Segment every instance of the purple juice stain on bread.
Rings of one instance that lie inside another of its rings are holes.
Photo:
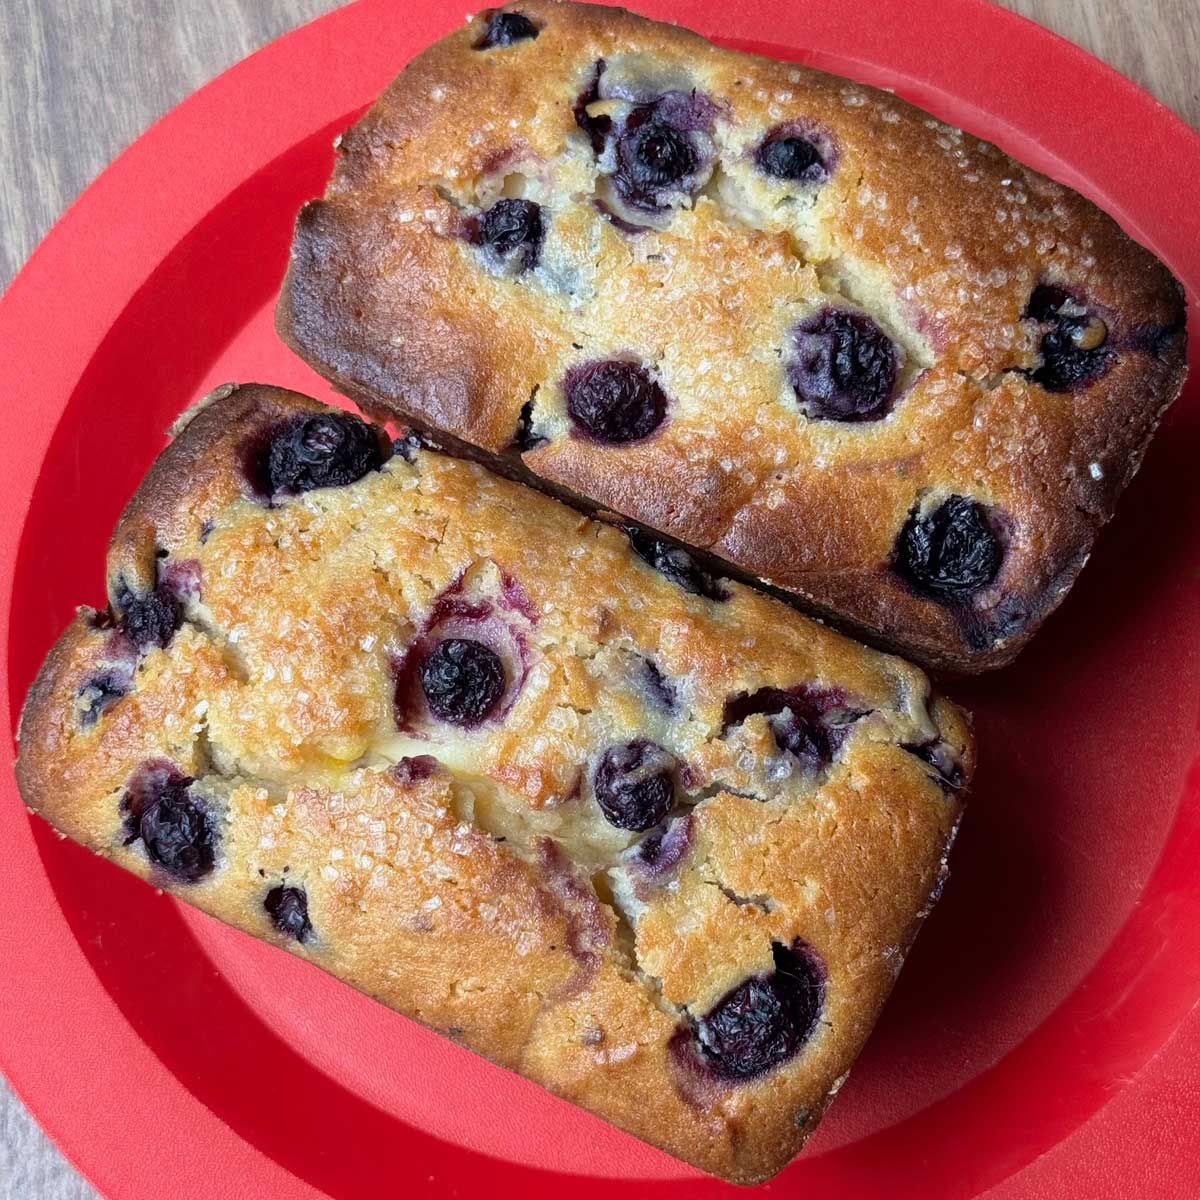
[[[589,880],[551,839],[541,838],[534,845],[544,881],[536,891],[536,901],[547,918],[564,921],[566,933],[566,949],[578,965],[571,977],[555,991],[553,999],[560,1000],[579,994],[588,986],[600,969],[604,951],[611,943],[610,919],[607,907],[601,902]]]
[[[648,437],[660,427],[666,418],[668,402],[665,392],[646,368],[637,363],[621,359],[590,361],[570,368],[562,379],[567,411],[576,434],[603,444],[616,445],[639,441]]]
[[[756,1078],[796,1057],[808,1042],[818,1022],[824,1001],[825,971],[812,949],[799,941],[788,947],[777,942],[772,944],[774,971],[750,977],[726,993],[712,1008],[695,1022],[694,1043],[701,1062],[721,1081],[736,1084]]]
[[[850,422],[876,421],[888,415],[893,405],[899,373],[899,358],[894,342],[871,318],[855,310],[827,307],[796,325],[792,339],[792,355],[786,366],[787,377],[803,410],[811,419]]]
[[[307,894],[301,886],[281,885],[271,889],[264,898],[263,906],[276,930],[284,935],[302,943],[310,939],[313,933],[313,927],[309,918]]]
[[[652,702],[667,712],[675,712],[678,700],[677,689],[663,674],[655,662],[648,658],[642,660],[642,679],[645,690]]]
[[[121,801],[121,810],[124,815],[125,846],[140,840],[149,860],[178,882],[192,884],[210,874],[214,868],[218,837],[216,819],[208,804],[193,791],[194,781],[167,760],[155,759],[142,764],[130,778]]]
[[[689,812],[671,819],[664,825],[650,831],[622,855],[622,862],[629,874],[636,895],[645,902],[654,891],[674,875],[691,850],[694,821],[693,815]]]
[[[984,506],[969,497],[955,494],[948,497],[937,506],[924,513],[914,508],[899,535],[893,554],[893,567],[918,593],[941,603],[964,603],[992,584],[999,574],[1003,560],[1003,546],[992,517]]]

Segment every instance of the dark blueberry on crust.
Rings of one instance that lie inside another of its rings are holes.
[[[1068,392],[1088,385],[1104,375],[1116,361],[1117,355],[1110,345],[1107,325],[1099,316],[1080,303],[1065,289],[1057,285],[1039,284],[1031,295],[1024,317],[1043,326],[1039,350],[1039,363],[1030,374],[1032,380],[1049,392]]]
[[[760,170],[774,178],[793,182],[820,183],[827,179],[829,173],[819,149],[813,142],[802,136],[782,134],[773,134],[763,141],[756,152],[755,161]]]
[[[730,595],[721,580],[704,571],[685,550],[670,543],[633,529],[627,529],[626,533],[635,552],[647,563],[665,577],[687,592],[719,602],[727,600]]]
[[[665,93],[649,103],[639,104],[630,110],[616,138],[613,183],[622,201],[633,208],[649,213],[662,212],[665,198],[672,192],[691,191],[711,156],[700,136],[710,131],[716,108],[710,99],[696,92],[675,92]]]
[[[127,675],[111,670],[100,672],[92,677],[82,686],[77,694],[78,720],[80,727],[84,729],[94,726],[102,712],[115,702],[129,693],[132,683]]]
[[[563,382],[568,414],[578,430],[599,442],[610,444],[628,443],[647,437],[661,425],[666,416],[667,398],[661,387],[640,364],[623,360],[600,360],[569,368]]]
[[[799,324],[793,333],[793,352],[786,369],[787,378],[807,415],[812,419],[855,422],[879,420],[891,411],[900,365],[894,343],[875,322],[861,312],[827,307]]]
[[[547,443],[548,439],[533,433],[533,420],[534,398],[531,397],[521,408],[514,434],[513,444],[521,452],[529,451]]]
[[[998,575],[1003,557],[1002,547],[986,509],[976,501],[961,495],[951,495],[936,508],[922,515],[914,509],[900,533],[894,553],[894,568],[917,592],[936,600],[949,603],[965,601],[992,583]]]
[[[303,943],[313,934],[313,928],[309,919],[306,892],[301,886],[276,886],[267,893],[263,905],[275,928],[281,933]]]
[[[477,726],[494,711],[503,696],[506,686],[505,672],[501,660],[491,649],[474,639],[450,638],[438,643],[420,665],[420,683],[430,710],[435,717],[448,723],[468,727]]]
[[[313,413],[295,417],[273,431],[264,450],[255,456],[260,460],[251,464],[252,481],[258,490],[268,496],[298,494],[326,487],[347,486],[380,468],[385,460],[384,441],[375,427],[350,414],[340,413]]]
[[[670,754],[657,745],[642,738],[627,743],[611,746],[602,755],[594,771],[592,782],[595,798],[608,822],[621,829],[642,832],[662,823],[674,805],[675,789],[673,774],[674,762]]]
[[[653,106],[644,106],[633,111],[626,123],[626,131],[619,140],[617,150],[620,161],[631,187],[631,194],[646,199],[656,192],[677,184],[696,171],[699,165],[697,152],[685,132],[657,117]]]
[[[178,881],[191,884],[208,875],[214,868],[217,837],[215,819],[208,806],[190,791],[193,781],[165,760],[145,763],[131,778],[120,805],[125,817],[126,846],[140,839],[148,858]]]
[[[511,11],[497,11],[491,15],[483,37],[475,48],[482,49],[501,47],[508,47],[519,41],[536,39],[540,32],[530,19],[519,12]]]
[[[846,708],[844,698],[840,693],[801,687],[789,689],[766,687],[751,693],[743,693],[729,699],[725,704],[723,728],[727,730],[757,714],[764,714],[779,750],[790,754],[809,770],[817,771],[831,764],[845,740],[854,721],[866,714]]]
[[[573,111],[576,123],[587,135],[594,153],[598,156],[602,153],[608,136],[612,128],[612,119],[607,115],[592,116],[587,111],[588,106],[599,100],[599,81],[605,69],[605,60],[600,59],[595,62],[592,76],[587,86],[577,98],[573,106]]]
[[[166,649],[183,622],[183,607],[178,597],[161,585],[153,591],[141,596],[136,596],[123,581],[116,594],[117,624],[141,652],[155,648]]]
[[[412,464],[415,460],[417,451],[423,448],[420,438],[411,433],[407,433],[402,436],[396,438],[393,444],[393,452],[398,455],[406,462]]]
[[[961,764],[950,746],[936,738],[924,743],[904,744],[901,748],[917,757],[933,768],[937,775],[939,784],[947,791],[957,791],[961,789],[964,781]]]
[[[1071,302],[1071,296],[1063,287],[1050,284],[1038,284],[1029,298],[1024,317],[1043,323],[1052,320],[1064,306]]]
[[[729,1082],[742,1082],[763,1074],[796,1056],[807,1042],[817,1022],[823,1003],[824,981],[813,951],[799,943],[792,948],[773,942],[774,972],[749,978],[731,990],[696,1022],[696,1035],[701,1059],[715,1076]]]
[[[527,270],[536,266],[544,237],[544,223],[541,207],[531,200],[504,198],[497,201],[479,217],[475,241],[501,259],[519,260],[520,268]]]

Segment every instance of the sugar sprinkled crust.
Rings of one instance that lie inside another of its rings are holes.
[[[703,549],[872,639],[931,665],[974,672],[1008,662],[1067,592],[1185,374],[1183,293],[1166,269],[1085,199],[890,94],[808,69],[718,49],[691,33],[611,8],[533,0],[482,14],[416,58],[342,141],[327,196],[302,210],[278,320],[281,334],[314,366],[366,409],[400,414],[504,458],[543,483]],[[612,360],[639,365],[665,403],[635,379],[571,395],[578,372]]]
[[[120,520],[108,556],[109,611],[83,610],[48,657],[23,711],[17,776],[25,802],[71,837],[227,922],[287,948],[372,996],[706,1170],[745,1183],[777,1172],[804,1143],[868,1034],[919,924],[939,891],[974,756],[963,714],[931,693],[918,669],[852,643],[751,589],[704,576],[676,557],[655,571],[619,532],[474,466],[402,441],[395,453],[374,429],[290,392],[230,387],[189,415]]]

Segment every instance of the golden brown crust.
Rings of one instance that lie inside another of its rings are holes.
[[[82,612],[48,657],[23,711],[17,776],[24,800],[66,834],[233,925],[290,949],[370,995],[708,1171],[747,1184],[777,1172],[803,1144],[866,1038],[941,879],[974,758],[967,720],[906,663],[859,647],[760,593],[729,583],[721,600],[688,593],[635,556],[623,534],[470,464],[412,447],[349,485],[269,498],[251,486],[246,466],[293,417],[328,410],[299,395],[250,385],[226,390],[191,414],[127,508],[112,539],[107,573],[118,600],[110,614]],[[698,1057],[690,1024],[745,979],[772,970],[774,947],[804,944],[823,966],[821,1017],[800,1052],[758,1077],[722,1084]],[[406,667],[429,638],[469,635],[505,649],[511,707],[474,730],[440,724],[408,699]],[[605,747],[650,739],[669,754],[677,806],[669,828],[680,860],[656,876],[637,861],[641,837],[607,823],[595,798],[595,767]],[[151,857],[131,797],[148,764],[167,764],[189,779],[214,851],[213,866],[190,883]],[[763,705],[735,712],[731,700],[779,687],[818,707],[830,757],[816,766],[784,748]],[[126,593],[176,596],[183,619],[165,646],[133,644]],[[302,942],[283,936],[264,907],[275,887],[302,890],[311,927]]]
[[[974,672],[1008,663],[1067,592],[1186,374],[1183,293],[1166,269],[1085,199],[889,94],[808,69],[718,49],[691,33],[609,8],[536,0],[518,7],[540,28],[538,38],[480,51],[487,12],[416,58],[343,140],[327,195],[301,211],[277,325],[292,348],[355,400],[510,457],[522,408],[530,401],[544,444],[522,455],[529,476],[715,554],[870,639],[939,667]],[[693,88],[714,99],[720,172],[661,229],[627,236],[590,205],[604,183],[572,109],[602,59],[631,86]],[[852,425],[804,419],[783,381],[779,356],[795,320],[829,302],[865,309],[904,348],[903,391],[889,418]],[[951,494],[971,495],[996,513],[1007,549],[999,578],[968,602],[948,604],[919,595],[889,566],[898,533],[916,504]],[[669,421],[641,443],[608,447],[570,435],[560,381],[573,362],[627,352],[653,366],[672,401]],[[1041,330],[1024,313],[1038,283],[1060,284],[1103,321],[1118,360],[1103,377],[1076,391],[1049,392],[1032,380]],[[473,216],[500,194],[534,196],[550,223],[539,269],[519,275],[489,270],[467,236]],[[837,157],[830,180],[798,201],[753,170],[750,152],[768,130],[791,121],[825,131]]]

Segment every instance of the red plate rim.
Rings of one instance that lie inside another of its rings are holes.
[[[28,502],[63,406],[108,329],[161,260],[161,247],[174,245],[212,208],[280,152],[370,101],[394,73],[394,0],[361,0],[282,37],[208,84],[162,118],[91,185],[45,239],[0,301],[0,373],[12,397],[27,397],[20,427],[0,433],[0,471],[10,499],[0,520],[0,562],[7,565],[10,585],[0,597],[4,655],[9,644],[13,570]],[[712,0],[644,0],[637,8],[747,47],[792,44],[812,48],[804,59],[878,82],[879,65],[935,112],[941,95],[986,114],[1012,131],[1004,147],[1041,163],[1072,164],[1056,174],[1106,180],[1106,207],[1183,274],[1193,296],[1200,285],[1200,211],[1189,191],[1200,178],[1200,136],[1153,98],[1085,52],[1030,22],[982,0],[857,0],[813,0],[771,13],[767,39],[763,9],[749,0],[722,5],[720,28],[713,28]],[[142,1043],[92,972],[44,877],[13,865],[40,860],[8,777],[0,810],[0,839],[9,869],[0,873],[0,1069],[63,1151],[100,1190],[123,1200],[156,1200],[163,1193],[159,1159],[170,1158],[172,1180],[192,1180],[179,1196],[320,1195],[251,1147],[190,1095]],[[987,1194],[1017,1197],[1140,1195],[1153,1175],[1165,1194],[1200,1194],[1200,1123],[1195,1120],[1200,1014],[1194,1008],[1142,1070],[1071,1135]],[[433,3],[404,11],[405,38],[415,47],[433,41],[460,18],[444,5]],[[114,1157],[109,1150],[129,1139],[129,1113],[153,1112],[156,1135],[134,1156]],[[0,724],[7,733],[16,724],[9,690],[0,688]],[[226,1170],[220,1179],[208,1175],[216,1144]],[[1200,792],[1200,772],[1194,769],[1187,792]],[[51,1047],[58,1069],[45,1070]],[[1147,189],[1148,167],[1160,170]]]

